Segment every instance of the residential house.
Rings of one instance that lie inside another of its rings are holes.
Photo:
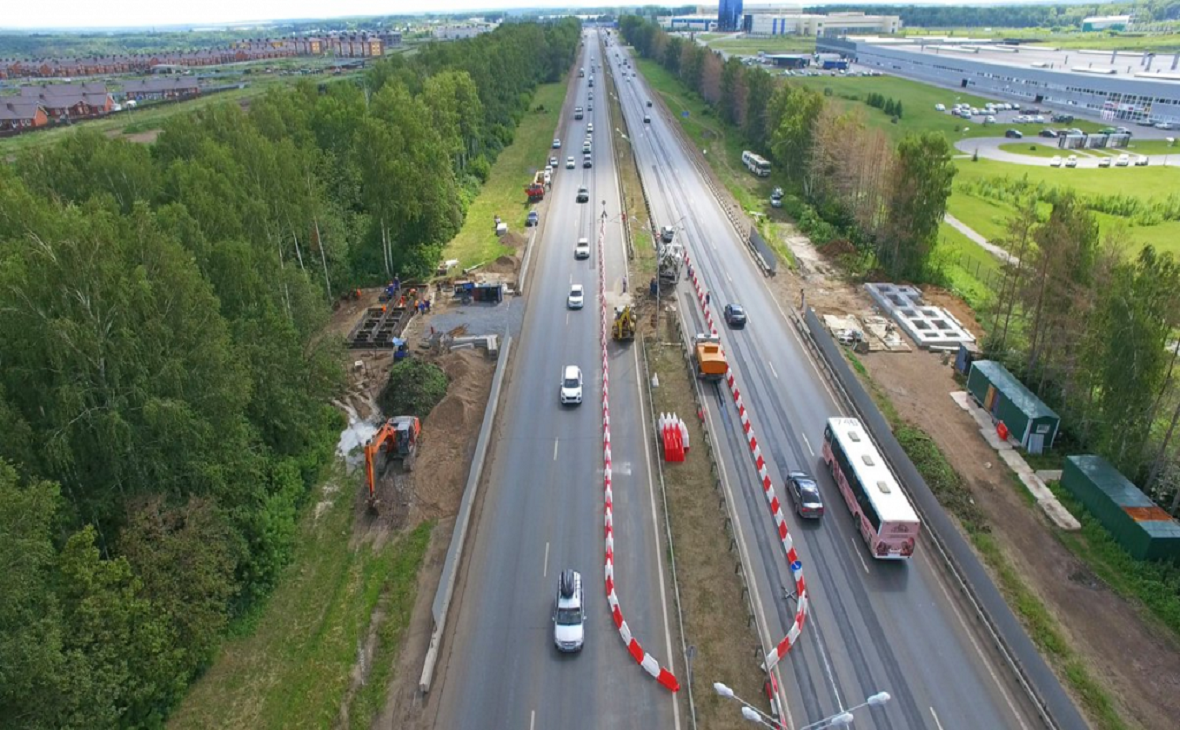
[[[113,109],[113,99],[104,84],[55,84],[24,86],[20,89],[22,99],[38,102],[50,119],[95,117],[105,115]]]
[[[189,77],[179,76],[162,77],[158,76],[144,79],[129,80],[124,85],[123,92],[128,100],[142,101],[149,100],[166,100],[187,98],[200,95],[200,87],[196,79]]]
[[[45,109],[41,107],[37,100],[25,97],[2,97],[0,101],[0,133],[22,131],[43,126],[48,123],[49,119]]]

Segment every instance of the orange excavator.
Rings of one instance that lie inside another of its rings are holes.
[[[387,420],[370,440],[366,443],[364,451],[368,490],[367,506],[369,511],[374,514],[378,513],[380,504],[376,492],[377,467],[376,462],[379,454],[384,453],[386,459],[401,460],[406,471],[412,471],[420,434],[420,420],[415,416],[399,416]]]

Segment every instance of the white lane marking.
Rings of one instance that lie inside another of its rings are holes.
[[[943,580],[935,575],[933,582],[939,587],[963,629],[963,634],[967,636],[973,647],[1005,701],[1010,711],[1023,730],[1029,730],[1029,726],[1025,722],[1022,713],[1018,711],[1004,684],[1000,680],[993,668],[992,662],[984,653],[974,634],[973,624],[969,624],[950,594],[945,585]],[[933,566],[929,569],[933,575]]]
[[[824,665],[825,673],[837,702],[837,706],[843,708],[844,704],[839,692],[839,688],[835,680],[828,658],[828,653],[824,648],[822,642],[817,640],[816,645]]]
[[[565,323],[567,327],[569,325],[570,317],[570,313],[567,309],[566,321]]]
[[[771,361],[768,360],[767,363],[773,375],[777,380],[779,377]]]
[[[725,273],[727,280],[731,283],[733,282],[732,278],[728,271],[725,272]]]
[[[930,711],[938,730],[943,730],[943,726],[942,726],[938,716],[933,706],[929,707]]]
[[[558,448],[559,442],[556,438],[554,444],[553,456],[553,460],[556,461],[558,454]]]
[[[669,669],[674,671],[673,652],[662,558],[663,552],[660,548],[660,535],[654,485],[651,466],[652,462],[649,439],[644,437],[640,439],[644,443],[645,461],[647,465],[647,477],[652,515],[652,524],[655,541],[661,605],[664,627],[667,660]],[[640,420],[641,428],[647,423],[646,418],[641,380],[637,375],[636,384],[640,407]],[[673,695],[672,701],[675,729],[680,730],[679,704]],[[640,367],[637,348],[632,348],[635,374],[643,372]]]
[[[868,565],[863,556],[860,545],[857,541],[856,536],[852,536],[850,539],[853,545],[853,551],[857,556],[861,562],[865,572],[869,575],[870,571]]]
[[[544,554],[543,569],[543,577],[547,577],[547,569],[550,546],[550,542],[546,542]]]
[[[534,730],[535,724],[535,710],[530,712],[530,722],[529,726],[530,730]]]
[[[814,457],[815,453],[810,443],[805,434],[800,433],[800,435],[804,441],[807,447],[810,454]]]

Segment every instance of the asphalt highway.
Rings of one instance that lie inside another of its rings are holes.
[[[604,588],[601,350],[598,336],[597,235],[604,224],[608,301],[622,293],[626,262],[620,215],[621,206],[602,72],[590,90],[591,57],[601,66],[603,56],[597,35],[587,31],[578,65],[586,68],[587,78],[573,77],[557,135],[563,140],[551,190],[540,210],[543,228],[534,245],[525,298],[498,305],[527,307],[493,441],[485,481],[444,642],[435,728],[470,728],[680,728],[674,696],[655,682],[631,659],[610,618]],[[621,606],[634,635],[665,666],[675,670],[661,540],[648,461],[650,416],[641,395],[636,345],[612,346],[610,351],[616,584]],[[582,652],[563,656],[554,646],[551,614],[560,570],[574,568],[582,573],[587,607],[586,642]],[[582,406],[562,407],[557,399],[562,368],[571,364],[582,368],[585,382]],[[586,286],[585,309],[568,311],[565,299],[573,282]],[[583,169],[581,147],[588,123],[594,123],[593,168]],[[579,236],[591,240],[591,259],[574,260],[574,245]],[[587,107],[588,92],[595,92],[594,111],[575,121],[572,106]],[[575,203],[578,186],[589,188],[590,203]],[[572,154],[578,167],[566,170],[565,159]]]
[[[649,110],[645,102],[654,98],[640,75],[623,82],[625,50],[612,45],[607,58],[618,74],[622,106],[657,225],[674,225],[677,239],[687,247],[711,295],[713,315],[785,511],[791,507],[783,484],[787,470],[804,470],[816,476],[828,511],[820,522],[806,524],[790,511],[786,521],[800,551],[812,607],[801,639],[778,667],[780,691],[791,727],[800,727],[859,704],[881,690],[893,696],[885,706],[855,710],[855,728],[955,730],[1037,727],[1019,697],[1013,695],[1004,676],[983,653],[920,538],[916,557],[909,562],[878,562],[871,558],[820,457],[825,419],[845,415],[713,195],[659,102]],[[764,647],[771,648],[785,635],[796,611],[785,587],[794,586],[727,387],[706,386],[708,425],[720,441],[723,480],[732,492],[738,514],[741,548],[748,565]],[[704,321],[687,281],[680,282],[675,301],[690,329],[705,331]],[[750,320],[745,330],[729,330],[720,315],[726,302],[741,302]]]

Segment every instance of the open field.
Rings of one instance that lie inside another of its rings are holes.
[[[513,232],[526,233],[525,220],[529,207],[524,190],[537,170],[544,168],[551,154],[564,161],[565,150],[551,150],[551,144],[559,119],[567,85],[564,81],[539,86],[529,107],[516,131],[513,143],[501,151],[477,197],[471,203],[462,230],[447,244],[443,259],[458,259],[463,268],[490,261],[513,252],[503,245],[495,235],[493,221],[495,215],[499,215]]]
[[[946,222],[941,222],[934,259],[936,267],[942,270],[947,288],[959,296],[977,312],[982,312],[993,295],[993,290],[1004,275],[999,260]]]
[[[943,132],[951,141],[965,137],[994,137],[1003,134],[1004,122],[985,126],[981,120],[966,120],[935,110],[935,104],[942,103],[948,107],[961,102],[981,107],[992,99],[945,89],[902,78],[885,75],[877,77],[847,77],[833,75],[813,77],[790,77],[789,82],[819,90],[831,89],[832,99],[847,108],[857,105],[864,110],[869,125],[883,130],[896,140],[908,133]],[[903,115],[895,125],[883,111],[868,106],[862,100],[874,92],[901,102],[903,107]],[[1070,124],[1088,132],[1097,131],[1106,125],[1080,120]],[[1036,133],[1042,125],[1020,125],[1021,131]]]
[[[357,496],[358,480],[338,473],[315,497],[324,501],[303,515],[290,568],[253,622],[256,627],[248,636],[227,641],[207,673],[196,682],[169,722],[171,728],[281,728],[338,726],[342,702],[352,684],[359,644],[365,643],[374,609],[384,599],[381,639],[370,661],[367,682],[353,695],[349,716],[352,727],[366,727],[380,705],[392,663],[391,653],[407,623],[415,598],[418,572],[434,522],[426,522],[377,548],[366,542],[354,545],[349,541]]]

